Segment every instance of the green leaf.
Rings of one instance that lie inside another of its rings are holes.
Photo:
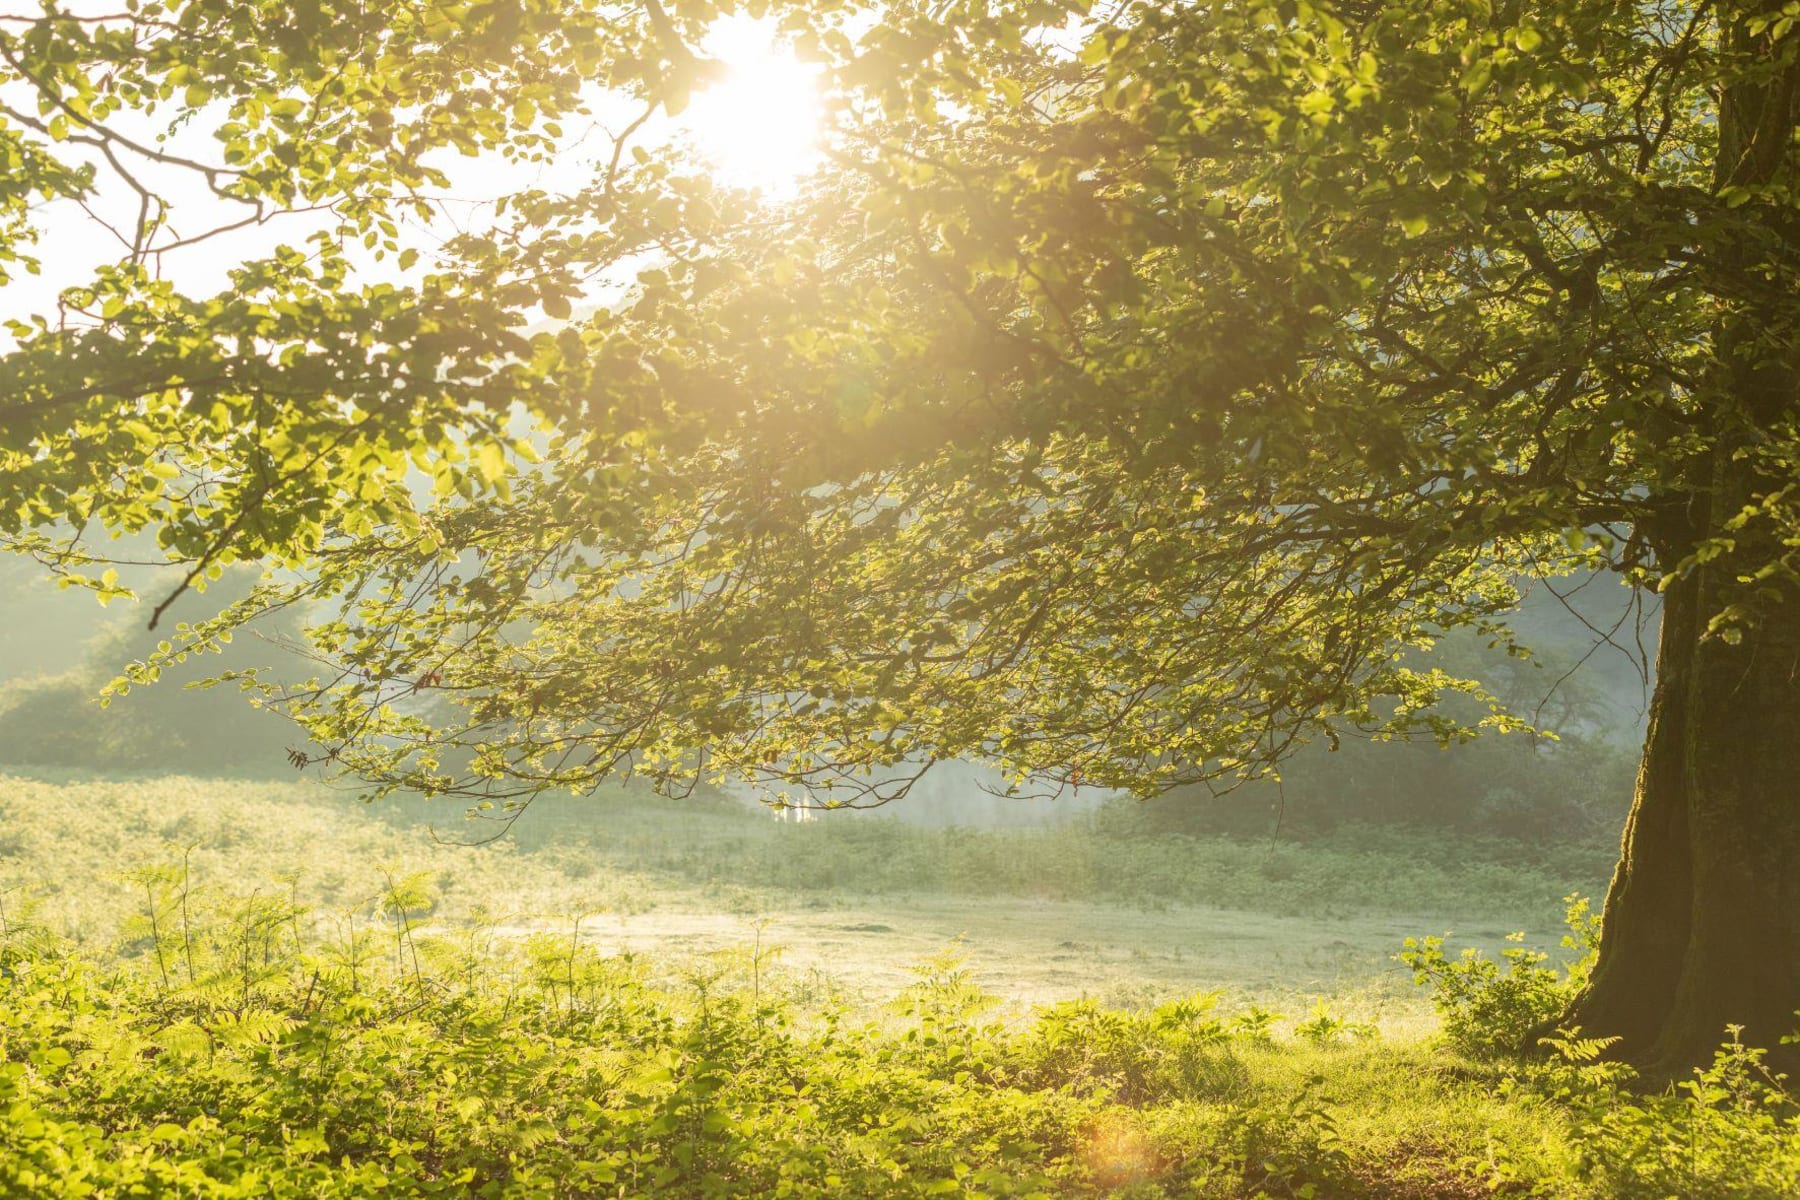
[[[507,464],[504,448],[497,443],[490,441],[483,441],[476,446],[474,460],[477,469],[484,481],[490,485],[496,484],[507,475]]]

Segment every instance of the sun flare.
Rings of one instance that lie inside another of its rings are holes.
[[[772,23],[737,17],[716,23],[702,44],[703,53],[727,67],[726,75],[695,96],[682,121],[723,182],[776,195],[792,191],[800,179],[818,165],[821,127],[821,101],[816,68],[802,62],[776,41]]]

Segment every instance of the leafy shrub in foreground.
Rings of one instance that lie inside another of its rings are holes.
[[[1407,938],[1398,959],[1413,970],[1416,983],[1431,988],[1433,1004],[1442,1019],[1444,1034],[1460,1050],[1483,1057],[1511,1054],[1524,1049],[1533,1032],[1556,1020],[1590,971],[1599,941],[1599,919],[1592,914],[1584,897],[1567,897],[1566,921],[1571,932],[1562,939],[1564,948],[1581,955],[1562,969],[1545,965],[1550,955],[1517,945],[1502,952],[1503,966],[1475,948],[1466,948],[1456,960],[1444,954],[1442,937]],[[1521,941],[1523,934],[1512,934],[1508,940]]]
[[[1111,1097],[1130,1103],[1142,1103],[1155,1096],[1207,1094],[1221,1073],[1226,1055],[1221,1052],[1232,1037],[1227,1025],[1213,1014],[1219,997],[1215,992],[1171,1001],[1151,1010],[1107,1010],[1091,1000],[1061,1002],[1044,1009],[1016,1045],[1024,1076],[1036,1086]]]
[[[1632,1069],[1601,1057],[1614,1038],[1582,1038],[1577,1030],[1564,1030],[1542,1040],[1552,1054],[1551,1062],[1512,1080],[1507,1088],[1548,1097],[1568,1109],[1579,1171],[1593,1196],[1620,1199],[1679,1197],[1683,1200],[1789,1200],[1800,1193],[1800,1104],[1784,1077],[1767,1069],[1764,1050],[1742,1045],[1733,1026],[1708,1067],[1695,1070],[1692,1078],[1651,1094],[1636,1089]]]
[[[1590,1195],[1626,1200],[1787,1200],[1800,1194],[1800,1101],[1764,1063],[1766,1051],[1742,1045],[1733,1026],[1710,1066],[1696,1071],[1693,1078],[1650,1095],[1636,1089],[1632,1069],[1603,1057],[1614,1038],[1583,1038],[1576,1029],[1537,1039],[1553,1056],[1547,1066],[1520,1065],[1502,1088],[1508,1094],[1547,1097],[1568,1111],[1578,1171]],[[1408,939],[1400,957],[1432,991],[1449,1042],[1478,1057],[1500,1057],[1526,1049],[1527,1040],[1561,1014],[1591,968],[1598,944],[1599,922],[1582,897],[1570,896],[1564,947],[1581,955],[1562,970],[1544,965],[1548,955],[1518,947],[1503,952],[1504,967],[1471,948],[1453,961],[1442,952],[1442,938]],[[1504,1179],[1508,1164],[1497,1164]]]

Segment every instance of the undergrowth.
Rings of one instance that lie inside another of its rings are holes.
[[[1443,953],[1444,938],[1432,936],[1406,939],[1398,959],[1413,970],[1416,983],[1429,988],[1447,1041],[1467,1053],[1487,1057],[1531,1050],[1533,1034],[1551,1024],[1568,1006],[1578,988],[1585,982],[1599,950],[1600,920],[1583,896],[1566,896],[1565,922],[1569,929],[1561,945],[1575,956],[1561,966],[1551,963],[1549,953],[1516,944],[1504,950],[1498,963],[1476,947],[1465,948],[1455,960]],[[1524,935],[1515,933],[1508,940],[1520,943]]]
[[[573,918],[564,933],[505,939],[481,921],[438,919],[429,877],[388,873],[367,905],[333,918],[308,912],[280,880],[249,893],[197,886],[178,863],[134,872],[140,908],[111,957],[70,948],[15,890],[0,918],[0,1195],[258,1197],[444,1196],[784,1196],[1471,1197],[1497,1194],[1584,1197],[1790,1197],[1800,1190],[1800,1132],[1791,1098],[1754,1050],[1728,1042],[1714,1066],[1677,1090],[1644,1097],[1576,1031],[1554,1040],[1548,1062],[1472,1057],[1452,1045],[1388,1044],[1322,1006],[1299,1016],[1223,1011],[1215,994],[1124,1010],[1068,1001],[1010,1021],[953,953],[924,962],[884,1015],[859,1018],[780,965],[780,948],[762,943],[677,964],[594,952]],[[1468,1019],[1458,1042],[1508,1026],[1520,1005],[1471,998],[1547,968],[1521,957],[1506,971],[1424,963]]]

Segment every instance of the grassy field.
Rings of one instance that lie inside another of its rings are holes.
[[[577,919],[594,944],[678,958],[764,940],[783,947],[784,962],[854,996],[879,999],[905,984],[909,966],[957,944],[984,986],[1022,1006],[1085,995],[1124,1004],[1216,987],[1237,998],[1290,1006],[1327,993],[1355,1003],[1368,1019],[1413,1021],[1425,1008],[1393,956],[1407,935],[1454,932],[1461,943],[1496,949],[1510,930],[1525,929],[1533,944],[1556,945],[1564,894],[1595,885],[1599,867],[1572,854],[1548,866],[1509,865],[1463,846],[1384,845],[1365,835],[1316,845],[1141,835],[1101,817],[1047,830],[935,830],[847,815],[791,826],[727,800],[673,801],[627,794],[541,802],[503,839],[481,847],[456,845],[495,827],[463,820],[459,809],[389,806],[375,811],[324,787],[220,780],[42,775],[0,779],[0,881],[33,891],[53,927],[94,948],[110,948],[143,905],[133,872],[185,862],[197,888],[285,890],[324,920],[359,920],[392,877],[428,876],[436,921],[461,922],[481,913],[515,933],[568,928]]]
[[[721,801],[683,806],[622,795],[530,813],[511,840],[476,848],[444,844],[413,810],[371,810],[317,788],[186,778],[0,777],[0,1187],[3,1196],[787,1196],[1456,1197],[1789,1197],[1800,1192],[1800,1132],[1791,1098],[1740,1048],[1686,1090],[1642,1097],[1577,1038],[1546,1061],[1512,1058],[1500,1044],[1557,1004],[1569,978],[1528,948],[1554,945],[1551,898],[1581,885],[1582,852],[1387,842],[1363,832],[1305,845],[1146,836],[1118,813],[1059,829],[1007,832],[919,830],[879,820],[787,826]],[[1447,931],[1510,960],[1414,957],[1438,986],[1436,1011],[1393,957],[1406,935]],[[454,814],[437,832],[467,836]]]

